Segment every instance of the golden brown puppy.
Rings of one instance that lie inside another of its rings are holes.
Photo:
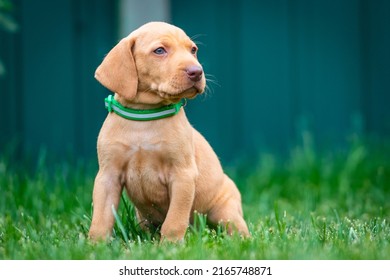
[[[98,149],[99,171],[95,180],[93,195],[94,210],[89,236],[93,239],[104,239],[110,236],[114,223],[112,207],[117,209],[124,186],[136,208],[138,221],[144,227],[162,225],[161,232],[162,238],[172,241],[180,240],[184,237],[187,227],[192,220],[194,211],[206,214],[210,224],[224,223],[230,233],[236,230],[244,236],[249,236],[248,228],[243,218],[240,193],[232,180],[224,174],[219,161],[213,150],[205,139],[188,122],[183,108],[179,108],[176,115],[148,121],[126,119],[114,111],[109,113],[101,129],[98,139]],[[205,77],[202,67],[197,59],[197,46],[182,30],[170,24],[159,22],[152,22],[142,26],[123,39],[110,51],[96,71],[95,76],[98,81],[115,93],[115,100],[124,107],[141,110],[150,110],[141,112],[151,112],[155,109],[180,102],[184,98],[193,98],[205,90]]]

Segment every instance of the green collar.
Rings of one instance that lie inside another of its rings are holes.
[[[139,109],[135,109],[127,108],[123,106],[117,101],[116,101],[112,95],[109,95],[105,100],[105,106],[108,112],[114,112],[118,115],[126,119],[138,121],[147,121],[160,119],[169,117],[177,114],[182,106],[183,106],[183,102],[181,101],[178,103],[169,105],[154,109],[143,110]]]

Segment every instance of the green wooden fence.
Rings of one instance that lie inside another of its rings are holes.
[[[214,75],[220,86],[214,86],[214,92],[207,98],[189,106],[192,120],[195,126],[208,135],[211,142],[224,155],[246,153],[261,150],[287,152],[298,140],[302,131],[309,130],[320,147],[326,147],[343,144],[352,133],[375,134],[384,137],[390,134],[390,90],[390,1],[382,0],[367,1],[337,0],[282,0],[256,1],[252,0],[232,1],[197,1],[197,5],[190,5],[185,1],[173,0],[173,22],[181,26],[191,35],[199,35],[197,40],[202,42],[200,49],[200,57],[207,72]]]
[[[94,70],[111,47],[116,44],[117,11],[113,1],[102,0],[92,1],[52,1],[48,0],[30,1],[14,1],[16,17],[21,29],[17,34],[0,33],[0,55],[7,68],[7,75],[0,78],[0,93],[2,105],[0,111],[0,122],[1,128],[0,141],[3,147],[11,141],[15,141],[20,144],[21,154],[35,154],[43,147],[61,157],[72,155],[86,157],[95,156],[97,134],[106,114],[103,107],[103,98],[108,92],[94,80]]]
[[[227,1],[199,0],[195,2],[171,0],[171,22],[181,27],[200,44],[199,58],[209,76],[211,91],[205,96],[189,102],[186,109],[193,125],[206,136],[223,160],[229,160],[263,150],[284,154],[297,142],[303,129],[310,131],[320,147],[331,147],[343,144],[353,132],[364,136],[373,134],[386,139],[390,132],[390,0],[295,0],[247,0]],[[10,34],[0,31],[0,55],[7,67],[8,74],[0,79],[0,94],[2,105],[0,111],[0,148],[13,139],[18,139],[24,152],[44,146],[54,153],[64,155],[69,153],[86,157],[95,156],[96,137],[105,115],[102,102],[107,92],[93,78],[93,71],[111,47],[117,42],[118,14],[116,2],[107,0],[91,1],[20,1],[16,2],[16,15],[21,27],[17,34]]]

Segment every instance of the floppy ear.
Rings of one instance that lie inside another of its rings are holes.
[[[110,90],[122,96],[126,99],[131,100],[136,96],[138,84],[138,76],[132,52],[132,48],[136,37],[130,35],[121,40],[106,56],[95,72],[95,78],[104,86]]]

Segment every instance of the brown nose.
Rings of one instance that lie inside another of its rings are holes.
[[[202,67],[194,65],[192,66],[188,66],[190,67],[186,68],[186,72],[189,79],[194,82],[198,82],[202,77],[203,71]]]

